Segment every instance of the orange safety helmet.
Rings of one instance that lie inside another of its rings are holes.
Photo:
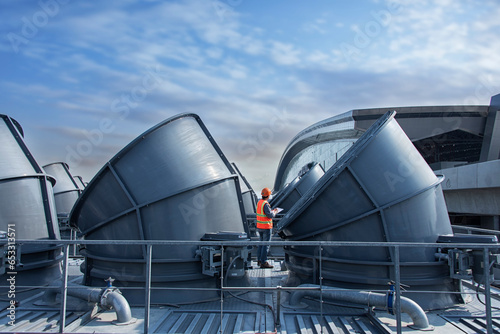
[[[269,197],[271,195],[271,191],[270,189],[266,187],[266,188],[263,189],[261,193],[262,196],[265,197]]]

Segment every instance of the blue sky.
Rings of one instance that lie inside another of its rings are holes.
[[[235,162],[256,190],[272,185],[280,157],[291,138],[309,125],[340,113],[359,108],[423,105],[489,104],[490,97],[500,92],[500,3],[496,1],[449,0],[435,1],[325,1],[190,0],[182,1],[105,1],[49,0],[31,1],[2,1],[0,13],[1,41],[0,112],[16,119],[23,126],[28,147],[41,165],[59,161],[68,161],[72,175],[81,175],[87,181],[121,149],[140,134],[163,120],[180,113],[191,112],[200,116],[230,161]]]

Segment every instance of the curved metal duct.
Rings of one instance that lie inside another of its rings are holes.
[[[54,192],[55,202],[58,218],[63,219],[68,218],[71,211],[81,192],[81,190],[69,170],[69,166],[63,162],[58,162],[42,166],[46,173],[52,176],[57,180],[53,190]]]
[[[271,207],[278,207],[283,208],[285,213],[310,189],[315,185],[315,184],[325,173],[323,169],[319,163],[313,163],[303,167],[301,173],[278,193],[276,194],[270,202]]]
[[[198,241],[207,233],[215,233],[222,231],[245,232],[245,217],[237,175],[198,116],[193,114],[181,114],[166,120],[147,131],[134,140],[107,163],[89,183],[75,205],[70,217],[70,224],[78,227],[86,240],[111,240],[107,245],[88,245],[83,251],[86,258],[84,270],[86,285],[101,285],[103,280],[110,276],[116,279],[115,285],[119,287],[130,286],[144,287],[146,263],[146,246],[121,246],[112,243],[116,240],[187,240]],[[162,246],[153,246],[152,286],[189,288],[190,290],[159,290],[152,294],[152,302],[167,302],[174,303],[216,296],[216,278],[203,275],[197,246]],[[143,291],[122,289],[123,293],[132,304],[144,303]],[[206,289],[200,291],[190,287]]]
[[[257,200],[254,192],[251,186],[247,180],[242,174],[238,168],[235,163],[231,163],[234,170],[237,174],[239,178],[239,182],[241,190],[243,200],[243,204],[246,214],[255,214]]]
[[[86,183],[84,182],[82,177],[80,176],[75,176],[72,178],[76,181],[75,182],[80,190],[84,190],[86,186]]]
[[[359,139],[294,206],[282,219],[277,226],[281,237],[291,240],[355,241],[360,242],[415,242],[434,243],[440,235],[453,234],[440,184],[442,180],[435,175],[415,148],[394,118],[395,112],[388,112],[371,126]],[[321,274],[326,284],[340,287],[366,289],[386,288],[388,282],[394,279],[394,254],[392,248],[370,247],[324,247],[320,254],[317,248],[294,246],[285,248],[287,266],[300,281],[316,283],[320,271],[318,261],[320,256],[322,260]],[[449,278],[449,269],[446,264],[436,261],[434,255],[436,249],[400,247],[401,282],[410,286],[410,290],[441,291],[456,291],[455,282]],[[440,308],[456,303],[456,298],[451,294],[416,294],[411,297],[425,309]]]
[[[23,139],[22,129],[18,123],[7,115],[0,115],[0,230],[10,233],[14,232],[16,240],[38,240],[43,239],[56,240],[60,239],[53,192],[54,178],[44,173],[30,152]],[[7,272],[17,272],[16,284],[23,285],[35,285],[46,284],[61,276],[60,263],[62,259],[61,245],[16,245],[17,257],[16,266],[7,268]],[[1,279],[3,284],[7,283],[5,279]]]
[[[258,200],[251,186],[247,180],[242,174],[238,168],[235,163],[231,163],[232,166],[239,178],[239,182],[241,190],[241,194],[243,202],[244,212],[245,210],[247,220],[246,221],[247,227],[251,236],[253,237],[257,236],[256,231],[256,221],[255,223],[256,215],[256,207]]]

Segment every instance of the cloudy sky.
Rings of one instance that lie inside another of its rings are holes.
[[[229,160],[235,162],[256,190],[273,184],[278,162],[287,144],[295,134],[315,122],[356,108],[426,105],[489,104],[490,97],[500,92],[500,4],[497,0],[383,1],[314,0],[264,1],[255,0],[111,1],[45,0],[35,1],[10,0],[2,2],[0,12],[1,41],[0,46],[0,113],[7,114],[21,123],[28,146],[41,165],[59,161],[68,161],[72,173],[90,181],[97,171],[121,149],[140,134],[163,120],[180,113],[195,113],[199,115]]]

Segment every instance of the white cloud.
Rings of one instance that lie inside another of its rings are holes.
[[[323,35],[327,33],[327,29],[325,27],[328,22],[323,18],[318,18],[312,22],[304,23],[303,26],[303,30],[310,33],[318,33]]]
[[[284,43],[277,41],[271,42],[271,47],[270,54],[272,58],[277,64],[282,65],[292,65],[299,64],[300,60],[299,56],[301,52],[297,49],[292,44]]]
[[[217,48],[213,47],[212,48],[208,48],[206,51],[206,53],[209,57],[214,59],[218,59],[222,58],[224,52],[221,48]]]
[[[120,124],[125,132],[136,133],[138,127],[152,126],[167,116],[182,112],[199,112],[209,128],[230,150],[227,154],[242,160],[246,159],[237,145],[268,125],[265,120],[285,106],[292,116],[288,127],[273,139],[271,146],[258,157],[242,166],[257,171],[271,159],[278,159],[288,140],[305,127],[322,119],[353,108],[391,105],[462,102],[463,96],[474,95],[474,90],[487,78],[488,92],[498,89],[500,44],[497,43],[500,11],[495,1],[479,4],[469,1],[414,2],[400,1],[400,11],[391,13],[389,23],[370,36],[365,46],[355,45],[356,32],[345,27],[351,25],[364,32],[369,22],[378,22],[370,13],[372,7],[366,9],[367,22],[358,21],[358,12],[351,17],[342,17],[343,22],[321,18],[304,22],[298,19],[293,31],[281,26],[266,25],[248,20],[246,16],[253,6],[230,6],[223,2],[190,0],[182,1],[136,3],[131,1],[109,4],[73,3],[63,11],[33,39],[13,63],[19,62],[31,76],[19,81],[21,74],[2,79],[1,85],[9,96],[9,101],[39,100],[28,107],[39,110],[50,107],[52,113],[77,115],[77,121],[67,118],[68,126],[92,129],[101,117],[116,117],[111,109],[111,102],[141,85],[148,70],[159,66],[162,82],[131,110],[126,120]],[[348,63],[335,41],[348,43],[358,49],[359,57]],[[374,11],[388,10],[391,1],[378,3]],[[110,138],[117,148],[131,138]],[[320,37],[316,40],[304,40],[302,35]],[[280,28],[283,34],[268,34]],[[275,169],[269,169],[270,182]]]

